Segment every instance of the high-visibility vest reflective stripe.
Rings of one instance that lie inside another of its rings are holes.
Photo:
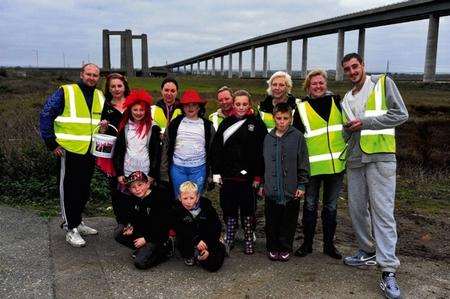
[[[164,133],[165,130],[168,124],[168,123],[164,110],[160,107],[156,105],[152,105],[151,108],[151,115],[154,122],[155,123],[161,128],[161,133]],[[182,113],[181,109],[177,108],[176,108],[173,113],[171,120],[171,121],[177,117],[177,116],[182,114]]]
[[[387,128],[389,129],[375,130],[361,130],[360,146],[362,151],[367,154],[380,153],[396,153],[395,132],[395,128]],[[379,79],[374,88],[369,95],[366,104],[364,115],[366,117],[374,117],[386,114],[388,109],[386,95],[386,76],[382,75]]]
[[[210,115],[209,114],[209,119],[213,124],[214,127],[217,132],[218,128],[218,127],[223,120],[224,118],[217,113],[219,112],[215,112]]]
[[[68,85],[63,85],[62,87],[64,91],[64,101],[65,101],[63,113],[54,120],[54,127],[57,143],[67,150],[74,153],[83,154],[87,153],[91,140],[93,131],[100,121],[105,98],[100,90],[95,89],[93,97],[93,102],[90,112],[82,92],[77,84],[70,84]]]
[[[302,122],[305,128],[305,137],[308,150],[311,176],[327,174],[341,173],[345,168],[345,162],[339,158],[346,145],[342,132],[342,115],[332,98],[330,114],[328,121],[324,120],[312,107],[308,102],[303,102],[297,101],[297,105]]]

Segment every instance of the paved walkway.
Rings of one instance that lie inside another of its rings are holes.
[[[112,218],[98,217],[86,219],[86,223],[98,229],[100,233],[96,236],[87,237],[87,246],[83,248],[73,248],[66,244],[63,231],[59,227],[59,219],[46,220],[32,213],[7,207],[0,207],[0,298],[125,298],[148,297],[167,298],[202,297],[253,298],[263,297],[316,298],[382,298],[377,281],[379,274],[375,269],[367,270],[353,269],[320,253],[320,248],[316,248],[315,253],[303,258],[293,258],[288,263],[271,262],[265,257],[263,240],[258,241],[256,255],[247,256],[240,252],[239,243],[218,273],[211,274],[197,267],[187,267],[180,258],[175,257],[158,267],[145,271],[135,269],[130,258],[130,250],[114,242],[110,236],[115,223]],[[401,255],[402,266],[398,276],[405,298],[450,298],[450,263],[422,260]],[[351,253],[355,248],[342,248],[347,253]]]

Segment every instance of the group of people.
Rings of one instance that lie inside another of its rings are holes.
[[[356,267],[379,265],[382,271],[380,286],[388,298],[399,298],[400,292],[395,273],[400,263],[395,254],[397,236],[394,212],[396,173],[395,146],[395,127],[407,121],[408,113],[395,83],[387,76],[367,75],[362,57],[351,52],[342,59],[342,68],[353,86],[342,99],[327,89],[327,74],[321,70],[310,70],[303,84],[307,96],[300,100],[291,94],[292,80],[289,74],[280,71],[273,74],[268,81],[267,95],[256,109],[247,90],[233,91],[226,85],[217,91],[218,110],[206,117],[205,101],[195,89],[188,89],[178,98],[179,84],[174,78],[165,78],[161,84],[161,98],[154,105],[151,95],[144,90],[131,90],[125,77],[116,73],[107,75],[104,94],[96,88],[100,75],[99,68],[93,64],[83,66],[78,83],[61,86],[45,103],[40,119],[41,134],[48,148],[59,158],[61,169],[59,176],[61,211],[67,242],[74,246],[85,246],[85,241],[81,236],[98,233],[82,222],[81,214],[89,195],[89,185],[95,164],[108,176],[113,208],[118,225],[113,235],[118,242],[132,248],[136,267],[143,269],[159,264],[171,255],[174,240],[187,266],[198,264],[209,271],[217,271],[234,248],[236,231],[241,225],[243,232],[245,254],[254,254],[256,197],[264,198],[266,245],[267,257],[274,261],[288,261],[293,254],[302,258],[312,252],[320,196],[323,200],[321,216],[323,231],[323,253],[333,258],[343,259],[334,243],[338,200],[343,187],[344,174],[347,174],[349,210],[359,247],[355,255],[343,257],[344,264]],[[96,130],[117,136],[113,158],[95,158],[89,152],[92,135]],[[222,222],[212,204],[203,193],[218,186],[225,233],[222,239]],[[292,247],[302,198],[303,200],[303,244],[296,250]]]

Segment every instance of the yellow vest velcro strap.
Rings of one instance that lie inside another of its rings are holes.
[[[79,123],[97,125],[100,121],[100,119],[83,118],[79,117],[68,117],[58,116],[55,120],[56,122],[67,123]]]
[[[326,154],[317,155],[311,156],[309,158],[309,162],[311,163],[318,162],[322,161],[331,160],[330,157],[330,153],[328,153]],[[342,152],[333,152],[335,153],[331,153],[331,155],[332,159],[338,159]]]
[[[59,139],[67,140],[82,141],[91,141],[91,135],[78,135],[62,133],[55,133],[56,137]]]
[[[306,138],[318,136],[324,134],[325,134],[328,132],[333,132],[342,131],[343,126],[340,124],[338,125],[333,125],[326,127],[309,131],[306,131],[305,136],[304,134],[305,138]]]
[[[389,128],[391,129],[375,130],[362,130],[361,133],[362,136],[369,135],[395,135],[395,129],[393,128]]]
[[[374,117],[386,114],[387,112],[387,110],[369,110],[365,111],[364,115],[367,117]]]

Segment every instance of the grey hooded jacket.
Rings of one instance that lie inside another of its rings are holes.
[[[281,138],[275,135],[276,128],[272,129],[266,136],[264,140],[264,149],[263,149],[265,168],[264,181],[264,189],[266,198],[276,201],[279,204],[284,204],[289,200],[293,199],[297,189],[305,190],[305,185],[308,181],[309,175],[309,159],[305,140],[301,132],[291,126]]]

